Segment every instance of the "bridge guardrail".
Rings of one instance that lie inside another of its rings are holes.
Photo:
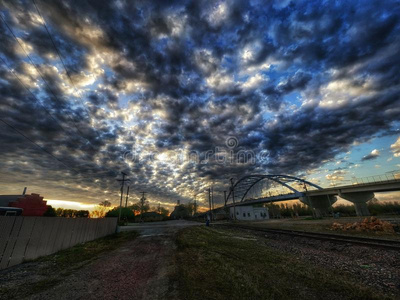
[[[358,178],[354,177],[352,177],[352,179],[347,180],[343,180],[339,182],[333,182],[331,183],[331,187],[343,186],[343,181],[350,181],[352,186],[353,185],[358,185],[374,183],[387,182],[395,180],[400,180],[400,171],[398,172],[394,171],[396,172],[391,172],[379,175],[370,176]]]

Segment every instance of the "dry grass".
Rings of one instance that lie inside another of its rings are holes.
[[[180,298],[185,299],[324,299],[390,299],[356,282],[344,275],[299,261],[297,257],[269,248],[262,243],[254,236],[230,229],[219,229],[200,227],[186,229],[177,237],[178,249],[178,276]]]

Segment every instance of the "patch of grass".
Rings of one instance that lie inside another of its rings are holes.
[[[51,255],[42,257],[32,261],[26,262],[27,270],[32,273],[30,277],[35,279],[28,282],[19,283],[10,287],[0,287],[0,299],[19,299],[28,297],[52,288],[58,284],[67,276],[86,265],[99,258],[101,254],[111,251],[116,249],[126,242],[136,238],[139,234],[133,230],[111,235],[82,244],[63,250]]]
[[[230,229],[219,229],[200,227],[194,227],[183,230],[177,237],[178,253],[177,259],[179,279],[179,292],[182,299],[323,299],[391,299],[357,283],[345,275],[300,261],[295,256],[277,251],[266,246],[252,236]]]
[[[48,272],[61,271],[64,273],[69,270],[75,270],[92,261],[97,258],[102,253],[111,251],[119,247],[123,243],[137,237],[138,233],[134,231],[127,231],[111,235],[81,244],[75,246],[58,252],[52,255],[39,258],[35,261],[42,262],[51,262],[50,267],[41,271]]]

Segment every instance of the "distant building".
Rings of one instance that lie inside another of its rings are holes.
[[[217,220],[225,220],[229,218],[228,214],[225,210],[221,209],[216,211],[215,211],[214,215],[214,219]]]
[[[34,216],[42,216],[47,211],[50,206],[43,199],[39,194],[33,194],[28,195],[22,194],[24,195],[0,195],[0,214],[5,215],[11,215]]]
[[[177,200],[177,204],[174,208],[174,209],[170,215],[170,219],[182,219],[186,218],[190,216],[188,209],[186,206],[180,203],[180,200]]]
[[[234,218],[234,211],[236,210],[236,219],[239,220],[264,220],[269,219],[269,217],[268,208],[264,207],[244,206],[236,206],[236,209],[234,207],[230,207],[230,216],[233,220]]]
[[[184,206],[186,205],[180,204],[176,206],[175,205],[174,210],[170,215],[170,218],[173,219],[177,220],[178,219],[182,219],[190,217],[190,215],[187,207]]]

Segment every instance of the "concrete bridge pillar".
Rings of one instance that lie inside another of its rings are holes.
[[[330,195],[319,195],[317,196],[305,196],[300,198],[300,201],[309,206],[313,209],[315,213],[315,217],[319,218],[324,216],[328,216],[331,210],[331,205],[337,201],[337,200],[336,196]]]
[[[374,193],[372,192],[354,192],[352,193],[340,193],[339,195],[340,197],[353,203],[354,204],[357,215],[358,216],[369,216],[370,214],[367,204],[368,201],[374,198]]]

